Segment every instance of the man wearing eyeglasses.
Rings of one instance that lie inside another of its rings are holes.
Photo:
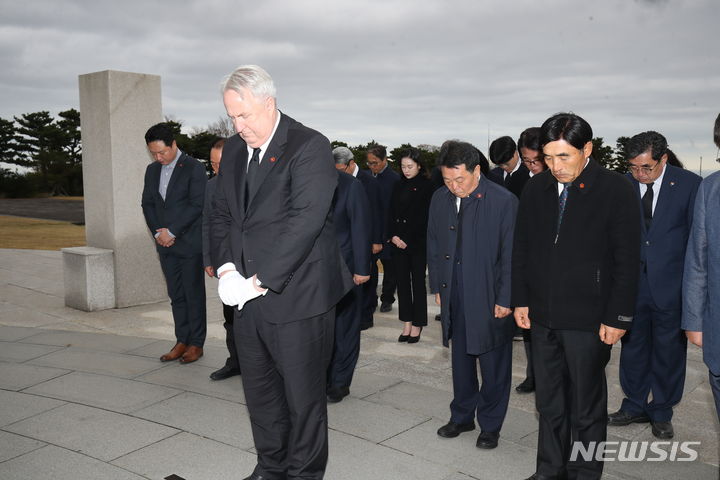
[[[713,393],[717,414],[720,419],[720,295],[716,295],[720,288],[720,213],[718,209],[720,202],[720,172],[716,172],[703,180],[698,190],[694,213],[693,225],[688,244],[683,282],[683,302],[682,327],[691,343],[703,348],[703,358],[709,370],[709,382]],[[714,141],[718,148],[718,154],[720,158],[720,115],[717,116],[714,128]],[[716,292],[712,296],[708,292]]]
[[[671,439],[674,435],[672,423],[673,406],[681,400],[685,381],[687,340],[681,328],[682,296],[682,278],[687,241],[692,227],[695,198],[701,178],[696,174],[668,164],[668,149],[665,137],[652,130],[633,136],[626,145],[628,167],[641,209],[641,267],[635,315],[632,328],[621,340],[620,381],[625,397],[619,410],[608,416],[609,426],[624,426],[634,423],[651,423],[653,436],[662,439]]]
[[[518,151],[521,160],[523,164],[529,171],[529,178],[546,170],[547,166],[543,159],[542,150],[539,145],[540,127],[529,127],[521,133],[517,143]]]

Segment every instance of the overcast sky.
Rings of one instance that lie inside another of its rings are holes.
[[[186,127],[204,127],[225,115],[218,86],[222,77],[241,64],[261,64],[276,80],[280,110],[331,138],[354,145],[374,139],[392,148],[404,142],[438,144],[451,137],[472,141],[486,153],[488,140],[504,135],[518,136],[525,127],[540,125],[553,112],[571,110],[588,120],[597,136],[614,146],[616,137],[653,129],[663,133],[686,166],[697,170],[702,155],[704,169],[715,168],[716,149],[712,141],[712,125],[720,109],[719,0],[460,0],[246,1],[204,0],[170,1],[0,0],[0,117],[8,119],[26,112],[78,108],[77,75],[109,69],[161,75],[164,113],[181,120]]]

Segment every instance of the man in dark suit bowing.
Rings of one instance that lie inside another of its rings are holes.
[[[218,268],[220,297],[224,303],[238,307],[234,325],[246,402],[250,417],[258,462],[248,480],[319,479],[323,477],[328,457],[326,395],[326,373],[332,352],[335,306],[352,285],[352,278],[341,257],[331,218],[331,204],[337,181],[329,141],[322,135],[277,111],[274,84],[269,74],[257,65],[238,66],[222,83],[223,102],[238,134],[227,140],[224,148],[211,223],[211,246]]]
[[[549,171],[529,179],[520,201],[515,231],[512,264],[512,293],[515,320],[520,328],[531,328],[532,346],[539,427],[536,473],[529,478],[538,480],[564,478],[601,479],[603,469],[602,456],[597,454],[590,461],[577,456],[578,446],[588,451],[607,439],[607,390],[605,368],[610,358],[611,346],[619,340],[631,326],[635,307],[640,257],[639,206],[629,179],[600,167],[590,156],[592,151],[592,128],[583,118],[571,113],[559,113],[547,119],[541,127],[540,142]]]
[[[328,372],[328,383],[327,398],[329,402],[338,403],[348,394],[360,349],[360,326],[363,303],[363,284],[370,280],[371,260],[371,246],[370,242],[371,224],[367,196],[361,181],[349,174],[338,171],[338,183],[333,204],[333,219],[339,246],[344,260],[353,277],[354,286],[336,306],[335,339],[332,358]]]
[[[159,359],[164,362],[180,359],[180,363],[191,363],[203,356],[203,347],[206,335],[206,304],[203,268],[201,227],[205,191],[207,180],[204,165],[178,149],[171,127],[164,122],[151,127],[146,133],[145,138],[148,150],[155,161],[146,168],[141,204],[146,222],[155,240],[171,303],[175,327],[176,345]]]
[[[497,183],[504,186],[519,198],[524,187],[530,176],[528,169],[523,162],[521,162],[515,141],[510,136],[503,136],[493,141],[490,146],[489,151],[490,160],[498,166],[490,171],[489,178]]]
[[[625,397],[619,410],[609,416],[608,425],[615,426],[651,422],[653,435],[662,439],[673,438],[672,409],[682,398],[686,370],[687,340],[681,326],[683,273],[686,248],[692,225],[695,198],[701,179],[698,175],[668,164],[667,143],[665,137],[653,130],[633,136],[626,145],[626,153],[630,175],[641,210],[641,262],[637,304],[632,329],[623,337],[620,361],[620,381]]]

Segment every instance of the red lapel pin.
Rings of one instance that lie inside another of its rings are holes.
[[[479,194],[476,194],[476,198],[482,198],[482,194],[481,193],[477,193]]]
[[[671,181],[670,184],[672,186],[676,185],[674,184],[676,183]]]
[[[271,157],[270,160],[270,162],[274,163],[277,160],[276,157]]]
[[[579,187],[582,189],[585,188],[585,187],[584,183],[580,183]]]

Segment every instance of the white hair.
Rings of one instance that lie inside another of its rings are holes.
[[[256,65],[241,65],[223,79],[221,83],[221,92],[223,95],[226,91],[231,90],[240,93],[242,89],[247,89],[252,93],[255,98],[260,99],[268,97],[276,98],[276,89],[273,81],[270,75],[263,69]]]

